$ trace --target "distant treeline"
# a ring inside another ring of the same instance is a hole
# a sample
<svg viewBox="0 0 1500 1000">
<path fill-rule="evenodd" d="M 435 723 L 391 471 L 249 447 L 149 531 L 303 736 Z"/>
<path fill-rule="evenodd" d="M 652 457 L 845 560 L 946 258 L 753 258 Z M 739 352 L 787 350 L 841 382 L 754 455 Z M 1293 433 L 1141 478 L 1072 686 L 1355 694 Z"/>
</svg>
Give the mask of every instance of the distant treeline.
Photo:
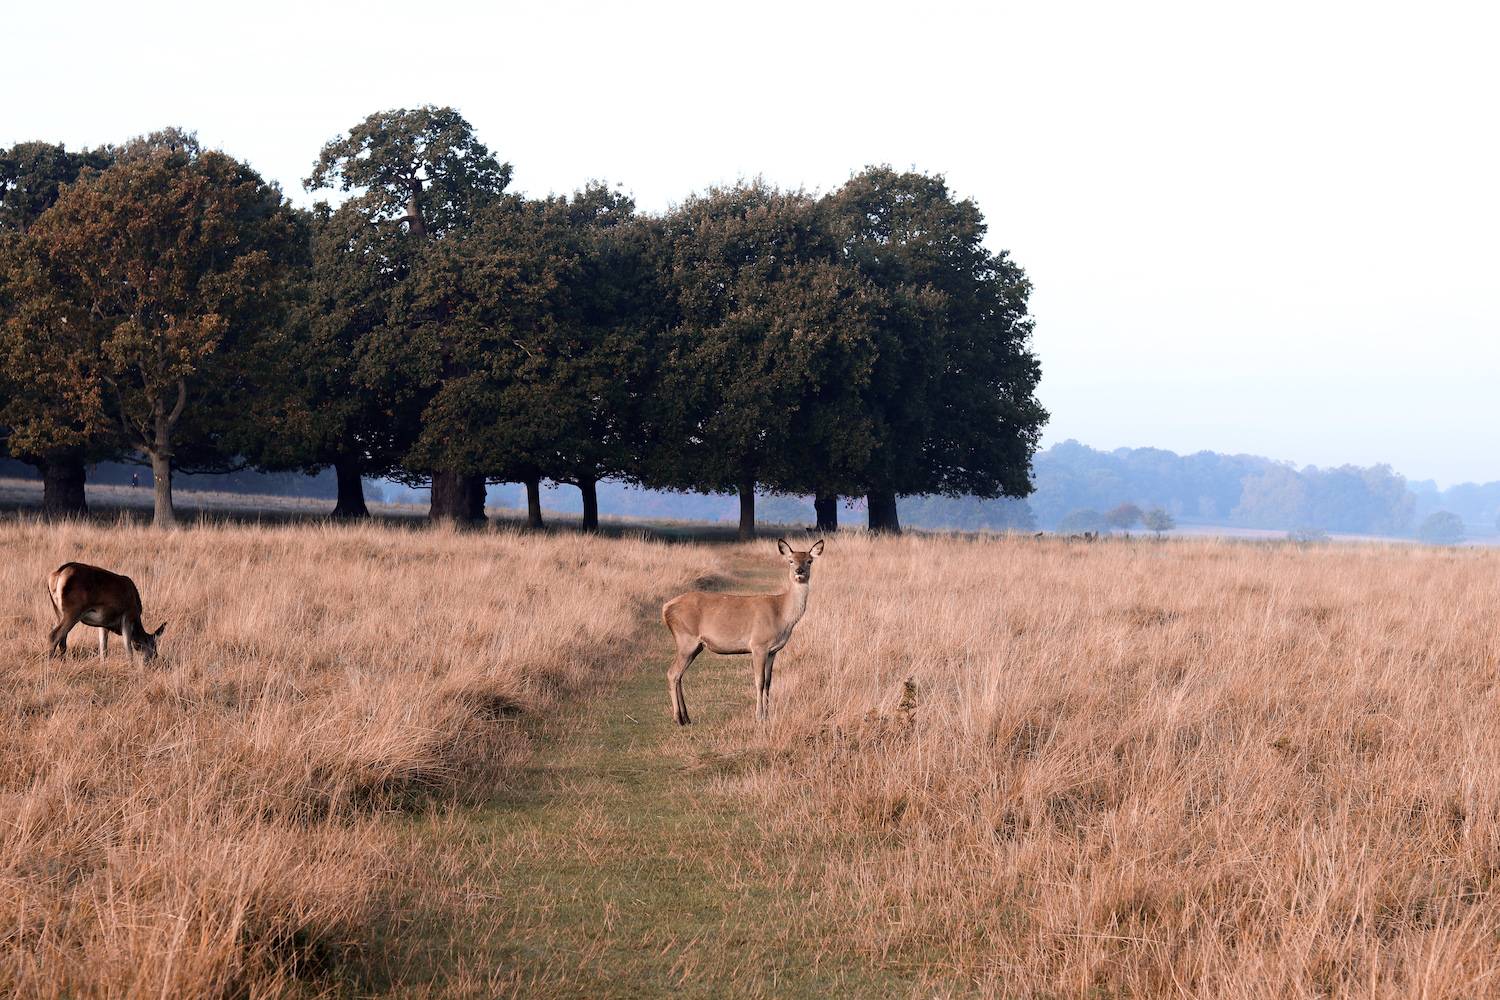
<svg viewBox="0 0 1500 1000">
<path fill-rule="evenodd" d="M 1104 514 L 1123 503 L 1162 507 L 1184 522 L 1294 531 L 1308 529 L 1331 532 L 1401 536 L 1410 534 L 1431 515 L 1442 510 L 1456 514 L 1476 533 L 1493 533 L 1500 517 L 1500 483 L 1458 485 L 1440 493 L 1432 483 L 1410 483 L 1388 466 L 1297 467 L 1257 456 L 1220 454 L 1206 451 L 1183 456 L 1162 449 L 1144 448 L 1099 451 L 1070 440 L 1037 454 L 1034 464 L 1035 492 L 1027 501 L 1040 524 L 1051 528 L 1080 513 Z"/>
<path fill-rule="evenodd" d="M 628 196 L 601 182 L 567 197 L 523 198 L 507 191 L 511 172 L 450 108 L 379 112 L 323 147 L 305 186 L 348 193 L 343 203 L 299 210 L 248 166 L 175 129 L 95 151 L 28 142 L 0 152 L 0 453 L 38 468 L 49 512 L 82 512 L 87 468 L 132 455 L 150 465 L 158 523 L 172 523 L 172 474 L 334 470 L 337 515 L 364 515 L 363 481 L 384 478 L 429 488 L 434 519 L 481 519 L 487 484 L 524 483 L 534 524 L 540 522 L 542 481 L 576 486 L 586 525 L 597 523 L 600 482 L 738 496 L 741 533 L 753 532 L 757 492 L 815 497 L 818 524 L 833 528 L 843 499 L 858 497 L 873 530 L 898 530 L 897 499 L 962 528 L 973 514 L 926 497 L 1022 497 L 1031 490 L 1030 463 L 1046 415 L 1033 396 L 1040 368 L 1030 349 L 1029 280 L 1007 254 L 988 251 L 980 209 L 952 195 L 942 178 L 873 166 L 822 197 L 750 182 L 691 196 L 665 215 L 639 214 Z"/>
</svg>

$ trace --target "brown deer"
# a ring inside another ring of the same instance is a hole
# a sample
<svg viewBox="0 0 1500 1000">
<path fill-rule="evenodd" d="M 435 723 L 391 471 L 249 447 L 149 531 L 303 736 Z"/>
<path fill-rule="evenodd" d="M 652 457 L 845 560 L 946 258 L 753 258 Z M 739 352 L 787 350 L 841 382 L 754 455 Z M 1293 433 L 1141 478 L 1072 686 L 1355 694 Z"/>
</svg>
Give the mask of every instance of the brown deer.
<svg viewBox="0 0 1500 1000">
<path fill-rule="evenodd" d="M 690 664 L 705 647 L 719 655 L 750 654 L 752 662 L 752 676 L 757 688 L 757 720 L 765 721 L 769 714 L 771 684 L 775 660 L 807 608 L 812 563 L 824 550 L 824 540 L 817 541 L 806 551 L 793 550 L 784 539 L 778 540 L 778 550 L 789 566 L 789 586 L 784 592 L 766 595 L 732 595 L 690 591 L 665 603 L 661 617 L 676 641 L 676 654 L 668 673 L 669 694 L 675 719 L 681 725 L 691 724 L 683 693 L 682 677 Z"/>
<path fill-rule="evenodd" d="M 166 622 L 153 632 L 147 631 L 141 619 L 142 603 L 138 589 L 130 578 L 87 564 L 68 562 L 48 575 L 48 590 L 58 621 L 50 633 L 48 655 L 66 653 L 68 634 L 78 622 L 99 628 L 99 650 L 101 661 L 107 656 L 109 632 L 121 635 L 131 660 L 139 653 L 143 662 L 156 657 L 158 640 L 166 628 Z"/>
</svg>

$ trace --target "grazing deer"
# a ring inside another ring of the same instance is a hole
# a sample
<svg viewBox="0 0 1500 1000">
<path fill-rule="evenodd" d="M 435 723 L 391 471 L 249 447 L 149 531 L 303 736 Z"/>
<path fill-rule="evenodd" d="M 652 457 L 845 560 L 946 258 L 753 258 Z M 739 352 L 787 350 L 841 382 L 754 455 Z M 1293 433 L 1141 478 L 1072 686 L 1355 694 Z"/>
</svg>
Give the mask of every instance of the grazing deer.
<svg viewBox="0 0 1500 1000">
<path fill-rule="evenodd" d="M 139 652 L 143 662 L 156 657 L 158 640 L 166 628 L 165 622 L 154 632 L 147 631 L 141 619 L 142 603 L 137 587 L 130 578 L 87 564 L 68 562 L 48 575 L 48 590 L 58 622 L 50 633 L 48 655 L 66 653 L 68 634 L 78 622 L 99 628 L 99 649 L 101 661 L 107 656 L 109 632 L 121 635 L 131 660 Z"/>
<path fill-rule="evenodd" d="M 788 589 L 775 595 L 732 595 L 690 591 L 665 603 L 661 617 L 676 641 L 676 654 L 668 673 L 669 694 L 675 719 L 682 726 L 690 723 L 683 692 L 682 678 L 689 665 L 705 647 L 719 655 L 750 654 L 757 693 L 757 720 L 768 719 L 774 661 L 807 608 L 812 563 L 824 550 L 824 540 L 817 541 L 806 551 L 793 550 L 784 538 L 778 541 L 778 550 L 790 567 Z"/>
</svg>

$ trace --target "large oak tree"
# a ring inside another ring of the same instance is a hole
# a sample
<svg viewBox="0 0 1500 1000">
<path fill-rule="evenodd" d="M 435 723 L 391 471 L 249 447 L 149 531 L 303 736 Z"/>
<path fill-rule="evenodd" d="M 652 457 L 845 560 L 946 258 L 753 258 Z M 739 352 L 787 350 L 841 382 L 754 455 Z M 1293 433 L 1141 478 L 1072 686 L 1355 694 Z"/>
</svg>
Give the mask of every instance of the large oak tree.
<svg viewBox="0 0 1500 1000">
<path fill-rule="evenodd" d="M 662 406 L 668 408 L 667 428 L 650 461 L 646 479 L 657 485 L 739 494 L 741 538 L 754 536 L 756 487 L 813 492 L 844 484 L 866 463 L 872 442 L 870 421 L 859 405 L 874 357 L 872 333 L 878 291 L 840 259 L 816 201 L 800 192 L 780 192 L 758 183 L 714 190 L 686 202 L 665 221 L 675 318 L 665 344 Z"/>
<path fill-rule="evenodd" d="M 877 443 L 865 474 L 871 530 L 900 531 L 895 498 L 900 494 L 1023 496 L 1031 491 L 1030 461 L 1047 415 L 1034 396 L 1041 369 L 1030 349 L 1029 280 L 1007 254 L 985 248 L 986 225 L 975 203 L 953 197 L 943 178 L 876 167 L 855 176 L 829 199 L 844 257 L 884 294 L 878 328 L 878 359 L 870 383 L 867 410 L 876 422 Z"/>
<path fill-rule="evenodd" d="M 114 165 L 65 188 L 55 204 L 28 229 L 57 288 L 78 306 L 84 330 L 76 348 L 97 358 L 104 402 L 128 446 L 150 456 L 155 490 L 155 524 L 175 524 L 170 477 L 182 438 L 185 413 L 203 436 L 211 433 L 210 411 L 216 406 L 231 407 L 246 347 L 279 321 L 278 305 L 292 261 L 305 250 L 305 234 L 279 190 L 263 181 L 250 167 L 222 153 L 202 150 L 192 138 L 170 131 L 127 145 Z"/>
<path fill-rule="evenodd" d="M 401 277 L 403 287 L 393 293 L 402 316 L 383 325 L 379 342 L 370 344 L 370 356 L 424 369 L 415 379 L 393 372 L 387 390 L 405 399 L 424 387 L 436 396 L 440 387 L 464 383 L 476 377 L 466 354 L 468 336 L 458 323 L 446 325 L 442 312 L 452 304 L 452 276 L 431 273 L 454 264 L 454 256 L 438 245 L 467 232 L 478 213 L 500 197 L 512 176 L 509 164 L 499 162 L 476 137 L 470 124 L 452 108 L 428 106 L 375 113 L 324 147 L 305 185 L 310 190 L 328 187 L 357 192 L 347 204 L 374 226 L 399 229 L 407 239 L 422 244 L 406 252 L 411 267 Z M 483 518 L 484 483 L 480 473 L 440 451 L 427 448 L 424 471 L 432 482 L 431 517 L 440 520 L 470 521 Z M 425 359 L 415 356 L 416 349 L 431 352 Z"/>
<path fill-rule="evenodd" d="M 66 322 L 75 306 L 47 279 L 46 268 L 26 230 L 56 201 L 60 191 L 86 171 L 104 169 L 114 157 L 108 149 L 71 152 L 57 144 L 25 141 L 0 152 L 0 451 L 37 467 L 43 478 L 43 512 L 50 516 L 75 516 L 86 512 L 85 465 L 116 454 L 120 446 L 111 423 L 103 418 L 95 358 L 72 348 L 71 334 L 80 328 L 67 329 Z"/>
<path fill-rule="evenodd" d="M 584 531 L 598 528 L 597 483 L 605 477 L 631 475 L 641 446 L 642 409 L 650 392 L 650 357 L 659 324 L 662 286 L 652 258 L 653 227 L 635 217 L 632 199 L 597 182 L 571 196 L 516 203 L 486 221 L 494 229 L 487 251 L 496 263 L 505 261 L 505 279 L 490 285 L 487 300 L 494 339 L 487 352 L 489 380 L 495 386 L 497 414 L 489 431 L 492 480 L 524 482 L 527 490 L 529 523 L 541 527 L 540 478 L 576 485 L 582 495 Z"/>
</svg>

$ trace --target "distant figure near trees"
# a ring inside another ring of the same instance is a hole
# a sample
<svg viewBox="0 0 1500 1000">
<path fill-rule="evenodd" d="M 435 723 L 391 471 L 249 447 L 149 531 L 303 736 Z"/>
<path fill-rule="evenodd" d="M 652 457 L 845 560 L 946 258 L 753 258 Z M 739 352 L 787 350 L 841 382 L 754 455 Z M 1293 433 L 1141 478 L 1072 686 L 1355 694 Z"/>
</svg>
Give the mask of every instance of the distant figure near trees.
<svg viewBox="0 0 1500 1000">
<path fill-rule="evenodd" d="M 685 671 L 705 647 L 720 655 L 749 654 L 752 660 L 752 676 L 757 688 L 757 721 L 765 721 L 769 716 L 770 693 L 775 659 L 807 608 L 812 563 L 825 549 L 821 539 L 804 552 L 792 549 L 785 539 L 779 539 L 778 550 L 789 566 L 789 586 L 784 592 L 768 595 L 733 595 L 691 591 L 665 603 L 661 613 L 676 642 L 677 651 L 668 673 L 669 694 L 675 719 L 681 726 L 690 724 L 681 682 Z"/>
<path fill-rule="evenodd" d="M 48 592 L 58 621 L 49 636 L 48 655 L 66 653 L 68 633 L 80 622 L 99 629 L 99 652 L 101 661 L 106 657 L 109 632 L 121 635 L 132 661 L 138 653 L 144 662 L 156 657 L 158 640 L 166 628 L 165 622 L 153 632 L 146 629 L 142 621 L 142 601 L 137 587 L 130 578 L 95 566 L 70 561 L 55 570 L 48 576 Z"/>
</svg>

